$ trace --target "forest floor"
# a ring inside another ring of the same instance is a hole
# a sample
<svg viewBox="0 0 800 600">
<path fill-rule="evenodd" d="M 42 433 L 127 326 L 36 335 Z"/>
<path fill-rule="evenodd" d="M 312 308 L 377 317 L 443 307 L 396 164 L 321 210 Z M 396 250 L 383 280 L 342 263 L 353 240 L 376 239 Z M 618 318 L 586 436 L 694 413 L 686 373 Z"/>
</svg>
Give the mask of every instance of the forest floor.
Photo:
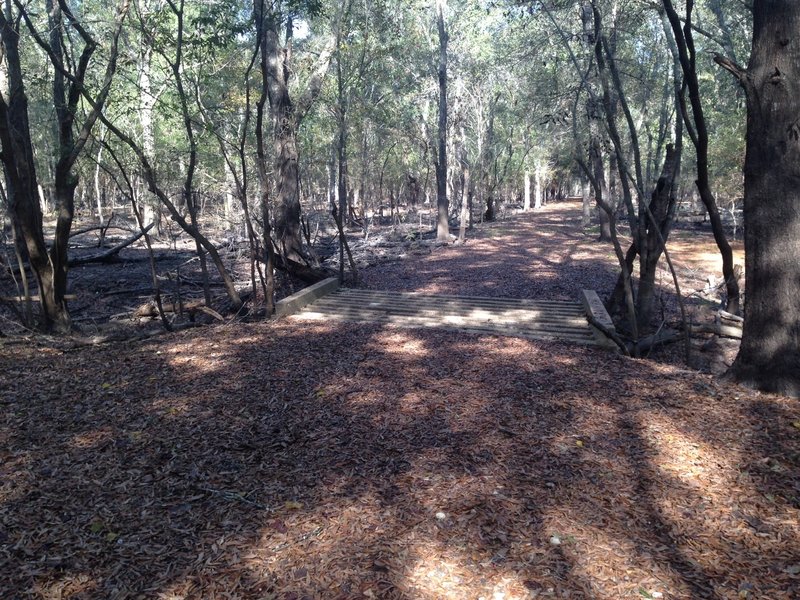
<svg viewBox="0 0 800 600">
<path fill-rule="evenodd" d="M 341 322 L 314 324 L 287 319 L 273 322 L 225 323 L 142 340 L 73 349 L 40 343 L 0 345 L 0 598 L 67 598 L 440 599 L 800 598 L 800 402 L 719 383 L 710 373 L 681 365 L 672 350 L 657 360 L 633 360 L 597 348 L 454 332 L 403 329 Z M 466 245 L 439 247 L 415 241 L 402 258 L 363 271 L 365 286 L 437 293 L 574 299 L 583 287 L 606 293 L 614 280 L 614 255 L 580 228 L 576 205 L 556 205 L 480 228 Z M 673 233 L 674 258 L 687 291 L 699 290 L 719 268 L 710 235 L 687 230 Z M 697 293 L 690 308 L 696 320 L 706 319 L 715 302 Z M 665 278 L 660 297 L 665 315 L 673 319 L 674 301 Z"/>
</svg>

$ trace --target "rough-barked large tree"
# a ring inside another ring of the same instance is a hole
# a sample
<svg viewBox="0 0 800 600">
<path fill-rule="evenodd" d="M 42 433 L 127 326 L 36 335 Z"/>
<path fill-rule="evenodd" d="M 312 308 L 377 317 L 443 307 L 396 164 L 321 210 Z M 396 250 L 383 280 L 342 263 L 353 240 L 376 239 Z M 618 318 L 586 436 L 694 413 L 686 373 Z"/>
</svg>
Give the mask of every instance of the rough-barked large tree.
<svg viewBox="0 0 800 600">
<path fill-rule="evenodd" d="M 743 69 L 726 57 L 717 57 L 717 62 L 734 74 L 744 88 L 747 99 L 747 123 L 744 200 L 746 281 L 744 331 L 739 353 L 728 374 L 734 380 L 759 389 L 800 397 L 800 4 L 795 0 L 755 0 L 753 7 L 754 22 L 752 51 L 747 69 Z"/>
<path fill-rule="evenodd" d="M 298 130 L 320 92 L 329 67 L 335 46 L 335 34 L 328 37 L 312 69 L 304 90 L 294 98 L 290 92 L 290 81 L 293 76 L 292 53 L 294 23 L 301 9 L 310 14 L 318 14 L 322 8 L 317 0 L 302 2 L 268 2 L 264 0 L 254 0 L 254 18 L 257 22 L 258 45 L 261 53 L 262 76 L 266 84 L 267 96 L 271 112 L 275 159 L 275 243 L 281 266 L 300 278 L 312 282 L 323 277 L 326 273 L 312 265 L 303 249 L 301 226 L 301 213 L 299 173 Z M 335 27 L 339 25 L 340 11 Z"/>
</svg>

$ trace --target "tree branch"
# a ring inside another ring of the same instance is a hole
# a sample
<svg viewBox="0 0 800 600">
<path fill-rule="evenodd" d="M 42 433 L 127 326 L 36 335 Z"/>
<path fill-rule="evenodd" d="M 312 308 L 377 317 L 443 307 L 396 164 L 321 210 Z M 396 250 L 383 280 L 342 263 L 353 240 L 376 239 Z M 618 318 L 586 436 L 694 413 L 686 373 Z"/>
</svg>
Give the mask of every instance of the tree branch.
<svg viewBox="0 0 800 600">
<path fill-rule="evenodd" d="M 713 59 L 717 64 L 734 75 L 742 86 L 745 87 L 747 73 L 745 69 L 744 69 L 731 59 L 715 52 Z"/>
</svg>

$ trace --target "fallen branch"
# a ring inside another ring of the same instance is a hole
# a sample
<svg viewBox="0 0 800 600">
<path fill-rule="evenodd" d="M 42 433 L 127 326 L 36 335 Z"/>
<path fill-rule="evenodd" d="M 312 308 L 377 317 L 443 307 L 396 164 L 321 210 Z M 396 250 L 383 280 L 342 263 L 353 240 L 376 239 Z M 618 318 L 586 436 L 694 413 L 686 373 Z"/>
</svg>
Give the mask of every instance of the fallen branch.
<svg viewBox="0 0 800 600">
<path fill-rule="evenodd" d="M 719 310 L 718 314 L 721 320 L 729 321 L 735 324 L 734 326 L 742 327 L 744 321 L 743 317 L 733 314 L 723 310 Z"/>
<path fill-rule="evenodd" d="M 684 340 L 686 336 L 683 331 L 665 330 L 656 334 L 642 338 L 634 343 L 640 353 L 647 352 L 660 345 L 666 345 Z M 692 326 L 692 331 L 695 331 L 694 326 Z"/>
<path fill-rule="evenodd" d="M 586 318 L 590 324 L 596 328 L 608 338 L 612 340 L 626 356 L 630 356 L 631 353 L 627 343 L 613 330 L 594 317 L 587 314 Z"/>
<path fill-rule="evenodd" d="M 84 228 L 72 231 L 70 234 L 70 239 L 86 233 L 99 230 L 104 231 L 111 229 L 123 231 L 130 233 L 132 232 L 131 228 L 119 225 L 120 226 L 114 225 L 115 226 L 108 225 L 104 226 L 98 225 L 94 225 L 92 226 L 88 226 Z"/>
<path fill-rule="evenodd" d="M 117 255 L 120 251 L 138 240 L 154 226 L 154 222 L 135 234 L 104 252 L 90 256 L 73 258 L 68 261 L 69 267 L 72 267 L 95 262 L 109 262 L 115 259 Z"/>
<path fill-rule="evenodd" d="M 180 303 L 163 303 L 162 308 L 165 313 L 173 313 L 186 312 L 193 316 L 198 311 L 205 307 L 204 300 L 197 300 L 193 301 L 188 301 Z M 152 317 L 158 317 L 159 314 L 154 302 L 149 302 L 138 307 L 133 314 L 133 318 Z"/>
<path fill-rule="evenodd" d="M 742 328 L 718 324 L 694 324 L 691 326 L 692 332 L 703 333 L 709 333 L 724 337 L 736 339 L 742 339 Z"/>
<path fill-rule="evenodd" d="M 110 343 L 140 341 L 161 335 L 168 332 L 163 329 L 154 330 L 132 334 L 124 331 L 106 335 L 87 337 L 74 337 L 69 339 L 68 343 L 64 344 L 62 339 L 48 338 L 39 335 L 45 342 L 50 340 L 51 344 L 45 343 L 41 345 L 58 348 L 64 351 L 72 351 L 87 347 L 92 347 Z M 192 328 L 202 326 L 198 323 L 191 322 L 173 326 L 175 332 L 186 330 Z"/>
<path fill-rule="evenodd" d="M 41 300 L 39 295 L 31 295 L 28 299 L 24 296 L 0 296 L 0 301 L 6 302 L 10 302 L 19 303 L 29 300 L 32 302 L 40 302 Z M 78 296 L 74 294 L 68 294 L 64 296 L 64 299 L 69 301 L 73 300 L 77 300 Z"/>
</svg>

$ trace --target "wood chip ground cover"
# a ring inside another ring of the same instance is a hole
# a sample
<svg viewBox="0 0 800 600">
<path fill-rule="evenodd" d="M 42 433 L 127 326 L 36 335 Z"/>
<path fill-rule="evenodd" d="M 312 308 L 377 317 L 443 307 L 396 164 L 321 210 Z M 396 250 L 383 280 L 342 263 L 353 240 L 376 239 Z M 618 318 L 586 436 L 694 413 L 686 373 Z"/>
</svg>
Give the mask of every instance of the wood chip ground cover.
<svg viewBox="0 0 800 600">
<path fill-rule="evenodd" d="M 720 384 L 707 375 L 675 365 L 627 359 L 596 349 L 516 339 L 343 323 L 303 324 L 288 322 L 222 325 L 137 342 L 70 351 L 14 345 L 2 349 L 0 397 L 0 598 L 271 598 L 284 600 L 356 598 L 485 599 L 562 598 L 798 598 L 800 589 L 800 402 Z M 614 276 L 589 254 L 595 243 L 552 228 L 552 258 L 530 248 L 520 235 L 486 236 L 461 249 L 447 248 L 366 274 L 369 286 L 401 286 L 403 269 L 408 289 L 554 297 Z M 549 260 L 556 276 L 535 278 L 535 266 Z M 442 269 L 435 284 L 423 274 Z M 561 253 L 554 247 L 566 240 L 572 247 Z M 460 263 L 463 277 L 446 272 Z"/>
</svg>

